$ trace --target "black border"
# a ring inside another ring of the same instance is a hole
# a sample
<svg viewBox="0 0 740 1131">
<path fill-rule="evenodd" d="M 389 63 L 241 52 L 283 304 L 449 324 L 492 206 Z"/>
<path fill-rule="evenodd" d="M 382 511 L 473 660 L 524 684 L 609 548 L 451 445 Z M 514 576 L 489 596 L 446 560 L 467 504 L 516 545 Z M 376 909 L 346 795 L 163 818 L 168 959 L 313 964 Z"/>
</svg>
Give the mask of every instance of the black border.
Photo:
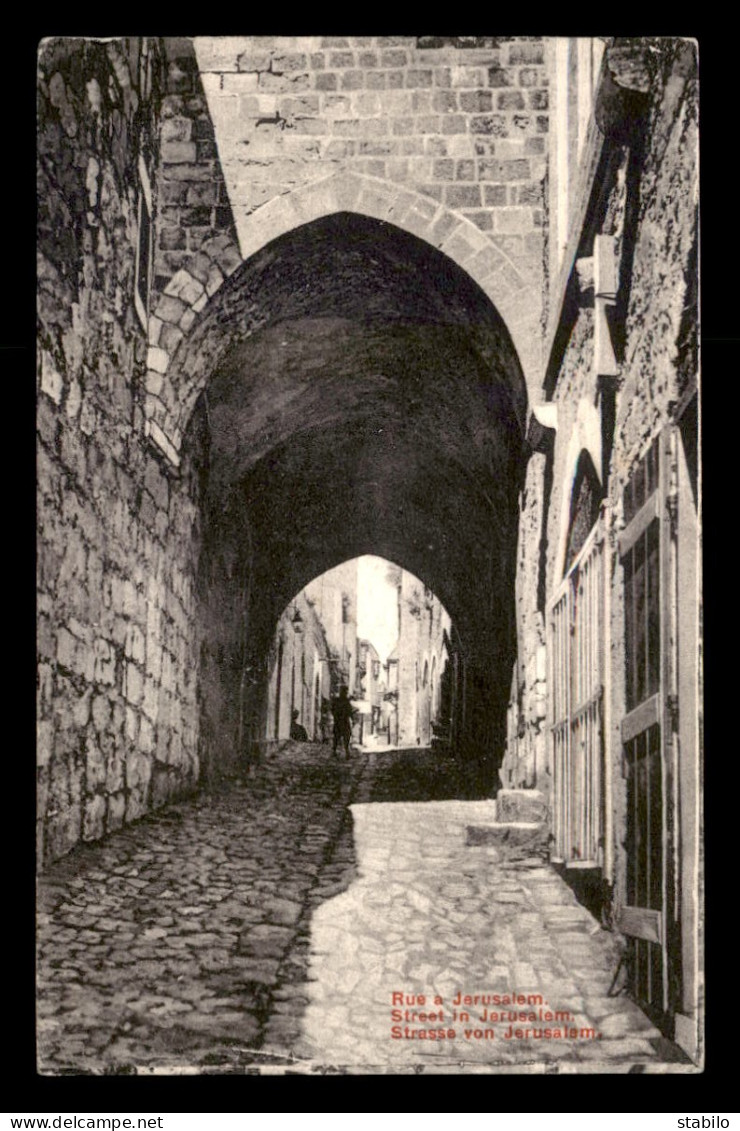
<svg viewBox="0 0 740 1131">
<path fill-rule="evenodd" d="M 719 579 L 718 569 L 732 557 L 734 482 L 725 453 L 734 447 L 734 387 L 737 381 L 738 317 L 729 309 L 737 290 L 736 90 L 731 90 L 735 38 L 726 20 L 709 25 L 708 13 L 683 13 L 672 21 L 627 20 L 621 11 L 617 18 L 623 34 L 636 34 L 626 23 L 649 24 L 644 34 L 686 34 L 699 42 L 700 71 L 702 404 L 705 648 L 706 985 L 706 1066 L 703 1074 L 553 1075 L 528 1076 L 392 1076 L 394 1083 L 413 1080 L 418 1086 L 400 1093 L 409 1107 L 467 1112 L 488 1106 L 498 1112 L 641 1109 L 711 1114 L 724 1108 L 722 1082 L 733 1083 L 737 1024 L 734 984 L 735 855 L 727 832 L 736 821 L 737 796 L 729 774 L 738 757 L 732 706 L 739 696 L 734 683 L 724 689 L 719 676 L 736 672 L 735 654 L 723 659 L 721 639 L 734 640 L 728 622 L 734 612 L 733 589 Z M 7 1107 L 22 1111 L 128 1112 L 173 1109 L 234 1111 L 247 1106 L 327 1102 L 323 1082 L 328 1080 L 330 1102 L 380 1103 L 379 1076 L 44 1077 L 36 1074 L 34 1042 L 34 894 L 35 594 L 34 587 L 35 425 L 35 112 L 36 54 L 40 37 L 63 31 L 87 35 L 108 34 L 98 8 L 91 19 L 78 8 L 42 19 L 41 8 L 7 13 L 4 59 L 3 193 L 6 241 L 4 318 L 0 338 L 4 383 L 12 398 L 5 422 L 11 450 L 6 466 L 6 558 L 16 568 L 5 588 L 7 605 L 25 611 L 27 586 L 33 624 L 5 631 L 8 668 L 20 683 L 6 698 L 5 770 L 10 779 L 5 797 L 7 894 L 3 929 L 10 948 L 4 971 L 11 991 L 6 997 L 6 1047 L 3 1057 Z M 436 30 L 433 25 L 458 22 L 435 13 L 390 18 L 374 7 L 349 20 L 301 17 L 296 27 L 287 8 L 282 29 L 246 14 L 250 34 L 418 34 Z M 150 18 L 134 19 L 129 7 L 106 20 L 116 34 L 155 34 Z M 536 34 L 593 35 L 594 27 L 561 22 L 553 12 L 535 28 Z M 229 27 L 209 18 L 207 34 L 235 34 L 235 8 L 229 8 Z M 167 17 L 167 24 L 191 24 L 193 14 Z M 493 11 L 488 19 L 475 15 L 475 23 L 498 24 Z M 609 25 L 609 9 L 598 12 L 598 24 Z M 28 667 L 15 656 L 19 640 L 24 660 L 28 649 Z M 527 34 L 520 22 L 511 33 Z M 723 502 L 723 520 L 715 511 Z M 256 1094 L 249 1083 L 260 1080 Z"/>
</svg>

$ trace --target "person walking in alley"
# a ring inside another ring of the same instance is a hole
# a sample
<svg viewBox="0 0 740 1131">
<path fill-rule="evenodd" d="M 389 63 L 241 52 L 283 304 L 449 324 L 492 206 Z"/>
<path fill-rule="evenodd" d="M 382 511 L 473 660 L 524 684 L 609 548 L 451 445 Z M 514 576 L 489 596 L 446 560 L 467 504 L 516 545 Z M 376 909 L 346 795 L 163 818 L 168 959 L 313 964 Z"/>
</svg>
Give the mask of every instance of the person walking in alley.
<svg viewBox="0 0 740 1131">
<path fill-rule="evenodd" d="M 337 749 L 341 738 L 347 759 L 350 755 L 350 742 L 354 712 L 348 696 L 348 689 L 347 685 L 342 685 L 338 697 L 332 701 L 332 713 L 334 722 L 333 729 L 333 755 L 337 755 Z"/>
<path fill-rule="evenodd" d="M 292 740 L 304 742 L 308 742 L 308 734 L 305 728 L 298 722 L 299 716 L 299 711 L 295 708 L 292 713 L 292 720 L 290 730 L 290 736 Z"/>
</svg>

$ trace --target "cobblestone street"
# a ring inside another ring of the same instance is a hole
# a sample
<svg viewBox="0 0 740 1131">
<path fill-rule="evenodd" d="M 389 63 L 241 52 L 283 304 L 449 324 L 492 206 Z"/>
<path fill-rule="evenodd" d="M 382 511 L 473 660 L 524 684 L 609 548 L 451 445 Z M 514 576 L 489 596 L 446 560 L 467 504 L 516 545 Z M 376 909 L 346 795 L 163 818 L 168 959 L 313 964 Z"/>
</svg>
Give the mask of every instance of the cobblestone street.
<svg viewBox="0 0 740 1131">
<path fill-rule="evenodd" d="M 602 930 L 543 860 L 486 838 L 496 807 L 491 801 L 455 801 L 453 778 L 425 752 L 354 754 L 350 762 L 332 760 L 328 747 L 288 744 L 232 790 L 166 809 L 96 845 L 79 849 L 43 874 L 39 886 L 39 1066 L 44 1073 L 300 1070 L 454 1071 L 462 1060 L 470 1071 L 585 1071 L 608 1062 L 609 1071 L 671 1070 L 676 1055 L 640 1010 L 624 996 L 607 996 L 620 956 L 615 937 Z M 453 1040 L 392 1036 L 393 993 L 405 995 L 402 1007 L 435 1013 L 438 1018 L 401 1020 L 400 1030 L 455 1029 Z M 506 994 L 534 995 L 522 1008 L 540 1019 L 509 1024 L 508 1010 L 492 1022 L 491 1010 L 506 1008 Z M 482 996 L 468 1007 L 469 1019 L 452 1020 L 456 996 Z M 560 1021 L 547 1022 L 546 1011 L 560 1011 Z M 545 1028 L 565 1035 L 543 1039 Z"/>
</svg>

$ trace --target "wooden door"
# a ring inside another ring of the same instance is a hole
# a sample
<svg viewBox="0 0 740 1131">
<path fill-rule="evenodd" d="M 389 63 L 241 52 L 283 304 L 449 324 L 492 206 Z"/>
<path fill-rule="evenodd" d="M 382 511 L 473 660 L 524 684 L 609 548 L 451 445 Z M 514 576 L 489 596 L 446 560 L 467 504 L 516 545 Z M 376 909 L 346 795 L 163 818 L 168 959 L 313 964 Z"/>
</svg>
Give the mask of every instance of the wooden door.
<svg viewBox="0 0 740 1131">
<path fill-rule="evenodd" d="M 673 737 L 674 733 L 671 659 L 672 647 L 670 604 L 672 595 L 671 498 L 671 435 L 668 429 L 653 442 L 628 481 L 623 494 L 624 528 L 618 543 L 623 572 L 625 711 L 621 726 L 623 775 L 626 779 L 625 877 L 624 896 L 617 923 L 628 939 L 628 977 L 632 996 L 665 1030 L 670 1013 L 674 871 L 673 851 L 675 818 Z"/>
</svg>

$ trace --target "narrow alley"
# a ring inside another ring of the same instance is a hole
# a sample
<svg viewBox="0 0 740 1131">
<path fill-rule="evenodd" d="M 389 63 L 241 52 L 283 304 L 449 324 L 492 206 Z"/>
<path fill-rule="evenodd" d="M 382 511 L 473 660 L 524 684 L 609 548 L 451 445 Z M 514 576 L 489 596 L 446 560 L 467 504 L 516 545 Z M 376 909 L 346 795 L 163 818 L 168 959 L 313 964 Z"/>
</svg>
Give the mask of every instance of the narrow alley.
<svg viewBox="0 0 740 1131">
<path fill-rule="evenodd" d="M 39 1070 L 50 1074 L 298 1071 L 460 1071 L 588 1071 L 606 1063 L 609 1071 L 667 1071 L 684 1059 L 625 995 L 608 996 L 620 954 L 614 935 L 602 930 L 531 844 L 517 846 L 490 837 L 495 801 L 455 800 L 454 763 L 431 758 L 428 751 L 354 752 L 349 762 L 332 759 L 329 747 L 289 742 L 233 789 L 162 810 L 95 845 L 81 847 L 47 870 L 39 882 Z M 515 1012 L 538 1020 L 509 1022 L 508 995 L 515 995 Z M 482 997 L 458 1022 L 465 995 Z"/>
<path fill-rule="evenodd" d="M 37 653 L 38 1069 L 44 1074 L 302 1072 L 701 1072 L 705 1069 L 702 529 L 698 326 L 698 62 L 696 41 L 680 37 L 488 36 L 45 37 L 37 55 Z M 334 762 L 328 739 L 356 746 L 351 759 Z"/>
</svg>

